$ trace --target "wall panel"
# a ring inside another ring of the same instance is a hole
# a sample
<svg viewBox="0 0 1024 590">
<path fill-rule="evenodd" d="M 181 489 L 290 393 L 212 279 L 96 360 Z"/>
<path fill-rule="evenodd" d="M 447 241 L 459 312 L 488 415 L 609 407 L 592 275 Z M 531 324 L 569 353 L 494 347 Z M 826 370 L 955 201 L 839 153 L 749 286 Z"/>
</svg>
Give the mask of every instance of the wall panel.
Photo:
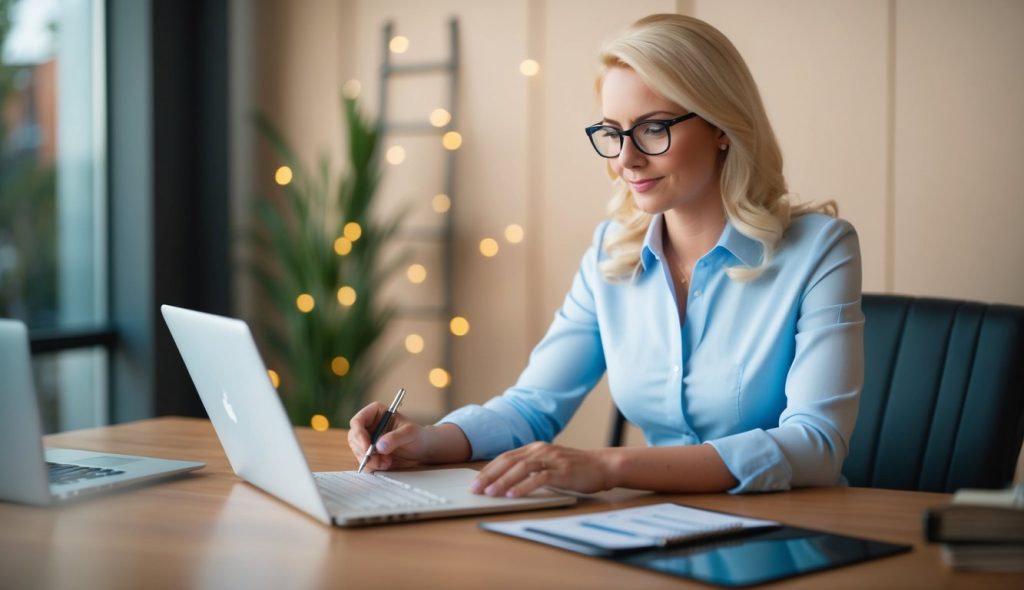
<svg viewBox="0 0 1024 590">
<path fill-rule="evenodd" d="M 988 0 L 969 3 L 948 1 L 901 1 L 897 3 L 895 170 L 895 290 L 906 293 L 1024 304 L 1024 179 L 1024 70 L 1019 62 L 1024 53 L 1024 2 Z"/>
</svg>

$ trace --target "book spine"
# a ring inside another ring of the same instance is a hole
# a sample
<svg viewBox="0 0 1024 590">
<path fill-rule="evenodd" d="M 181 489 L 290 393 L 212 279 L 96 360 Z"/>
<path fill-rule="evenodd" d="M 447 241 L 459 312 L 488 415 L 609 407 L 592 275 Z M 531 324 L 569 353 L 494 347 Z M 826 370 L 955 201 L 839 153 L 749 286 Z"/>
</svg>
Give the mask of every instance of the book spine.
<svg viewBox="0 0 1024 590">
<path fill-rule="evenodd" d="M 926 510 L 923 516 L 923 527 L 926 540 L 932 543 L 944 542 L 946 540 L 942 538 L 942 513 L 938 511 Z"/>
</svg>

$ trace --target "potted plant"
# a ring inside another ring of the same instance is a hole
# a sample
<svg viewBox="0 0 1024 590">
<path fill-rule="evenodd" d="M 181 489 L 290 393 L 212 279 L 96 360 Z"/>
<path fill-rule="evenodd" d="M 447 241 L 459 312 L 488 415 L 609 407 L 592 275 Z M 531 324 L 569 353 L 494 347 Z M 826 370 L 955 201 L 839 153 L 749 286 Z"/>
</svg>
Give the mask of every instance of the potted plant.
<svg viewBox="0 0 1024 590">
<path fill-rule="evenodd" d="M 384 248 L 400 226 L 404 210 L 386 217 L 371 211 L 382 176 L 378 156 L 380 129 L 360 115 L 355 98 L 341 100 L 347 129 L 348 167 L 337 179 L 326 156 L 321 158 L 315 170 L 305 168 L 279 131 L 262 115 L 256 115 L 256 126 L 286 168 L 279 168 L 277 182 L 283 187 L 277 200 L 261 196 L 255 202 L 256 225 L 251 233 L 254 257 L 249 266 L 257 285 L 273 308 L 273 314 L 257 322 L 257 330 L 270 350 L 282 377 L 279 389 L 292 424 L 326 428 L 329 422 L 346 424 L 353 413 L 361 407 L 377 376 L 394 358 L 394 353 L 373 350 L 394 314 L 394 307 L 380 300 L 383 284 L 402 266 L 404 255 L 385 260 Z"/>
</svg>

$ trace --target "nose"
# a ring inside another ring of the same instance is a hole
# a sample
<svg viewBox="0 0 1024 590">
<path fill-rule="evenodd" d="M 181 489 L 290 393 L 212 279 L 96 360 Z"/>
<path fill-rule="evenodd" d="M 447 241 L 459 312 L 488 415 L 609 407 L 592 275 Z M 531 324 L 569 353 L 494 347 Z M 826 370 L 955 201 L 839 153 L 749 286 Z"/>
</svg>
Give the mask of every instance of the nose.
<svg viewBox="0 0 1024 590">
<path fill-rule="evenodd" d="M 646 161 L 646 156 L 640 151 L 636 147 L 633 141 L 632 137 L 624 137 L 623 144 L 620 153 L 617 158 L 619 165 L 625 168 L 636 168 L 643 165 Z"/>
</svg>

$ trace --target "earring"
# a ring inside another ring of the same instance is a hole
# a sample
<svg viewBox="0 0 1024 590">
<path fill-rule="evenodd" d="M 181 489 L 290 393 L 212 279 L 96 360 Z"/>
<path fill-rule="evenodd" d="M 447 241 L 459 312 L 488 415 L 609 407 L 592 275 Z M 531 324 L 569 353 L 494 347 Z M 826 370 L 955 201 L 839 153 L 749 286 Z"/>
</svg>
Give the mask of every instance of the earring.
<svg viewBox="0 0 1024 590">
<path fill-rule="evenodd" d="M 728 148 L 728 144 L 720 144 L 719 149 L 722 151 L 726 151 Z"/>
</svg>

